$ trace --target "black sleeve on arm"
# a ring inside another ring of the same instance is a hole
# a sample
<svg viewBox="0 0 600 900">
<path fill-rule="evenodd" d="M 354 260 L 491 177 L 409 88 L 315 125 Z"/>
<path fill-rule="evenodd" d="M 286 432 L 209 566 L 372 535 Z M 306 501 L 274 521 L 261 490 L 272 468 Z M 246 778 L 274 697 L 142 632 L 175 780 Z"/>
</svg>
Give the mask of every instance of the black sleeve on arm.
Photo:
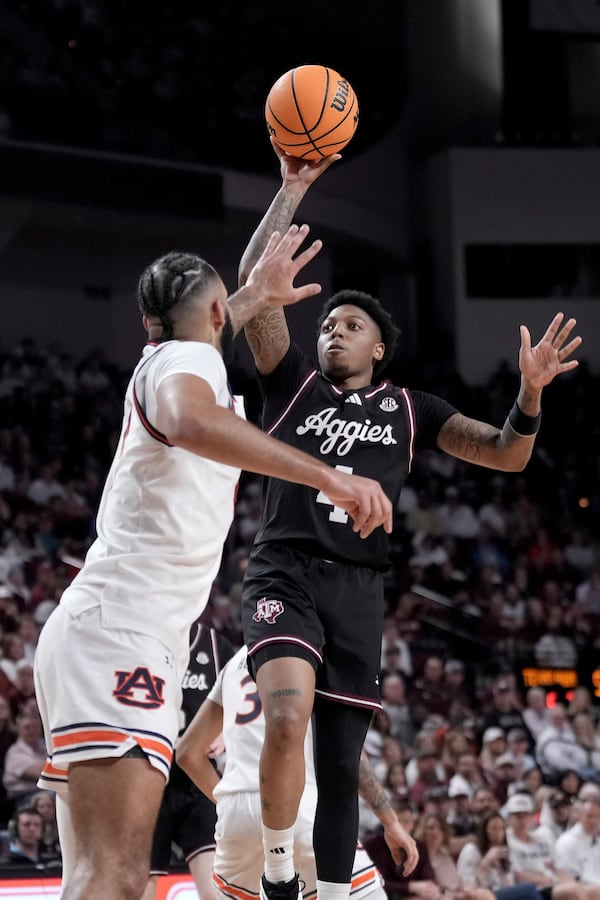
<svg viewBox="0 0 600 900">
<path fill-rule="evenodd" d="M 424 392 L 411 390 L 410 394 L 414 405 L 416 418 L 416 435 L 415 450 L 437 449 L 437 439 L 439 432 L 447 419 L 458 412 L 456 408 L 440 397 Z"/>
</svg>

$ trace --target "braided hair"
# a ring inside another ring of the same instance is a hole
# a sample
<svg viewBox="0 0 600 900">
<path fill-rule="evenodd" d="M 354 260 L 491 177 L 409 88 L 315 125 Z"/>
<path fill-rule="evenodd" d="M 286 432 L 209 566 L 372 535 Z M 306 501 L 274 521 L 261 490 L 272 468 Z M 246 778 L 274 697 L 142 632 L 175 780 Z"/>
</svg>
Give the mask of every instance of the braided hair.
<svg viewBox="0 0 600 900">
<path fill-rule="evenodd" d="M 376 376 L 382 371 L 392 358 L 400 335 L 400 330 L 394 323 L 390 314 L 384 309 L 379 300 L 367 293 L 360 291 L 346 289 L 338 292 L 328 299 L 324 304 L 317 323 L 317 335 L 319 334 L 323 323 L 333 310 L 343 305 L 353 305 L 365 311 L 379 327 L 385 347 L 384 355 L 381 360 L 375 362 L 372 375 Z"/>
<path fill-rule="evenodd" d="M 173 335 L 173 325 L 169 313 L 174 307 L 184 303 L 191 297 L 198 294 L 219 277 L 213 267 L 198 255 L 173 251 L 156 260 L 146 268 L 139 279 L 137 293 L 138 305 L 142 314 L 159 319 L 162 330 L 160 341 L 172 340 Z"/>
</svg>

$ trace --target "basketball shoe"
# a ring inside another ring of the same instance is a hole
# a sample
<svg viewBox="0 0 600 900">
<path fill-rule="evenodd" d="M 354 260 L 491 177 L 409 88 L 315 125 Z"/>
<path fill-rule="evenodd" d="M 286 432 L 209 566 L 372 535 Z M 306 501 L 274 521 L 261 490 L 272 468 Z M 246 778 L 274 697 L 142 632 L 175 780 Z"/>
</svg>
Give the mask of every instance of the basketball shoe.
<svg viewBox="0 0 600 900">
<path fill-rule="evenodd" d="M 264 875 L 261 877 L 260 888 L 260 900 L 303 900 L 302 892 L 297 872 L 295 876 L 291 881 L 273 883 L 267 880 Z"/>
</svg>

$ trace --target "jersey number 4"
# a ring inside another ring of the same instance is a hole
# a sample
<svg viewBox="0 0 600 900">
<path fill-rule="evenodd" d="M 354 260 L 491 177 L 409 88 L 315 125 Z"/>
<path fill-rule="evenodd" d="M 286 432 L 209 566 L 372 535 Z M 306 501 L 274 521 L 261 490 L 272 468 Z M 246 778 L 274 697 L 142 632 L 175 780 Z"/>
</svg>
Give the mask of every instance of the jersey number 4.
<svg viewBox="0 0 600 900">
<path fill-rule="evenodd" d="M 332 507 L 332 511 L 330 512 L 328 517 L 329 521 L 343 524 L 347 523 L 349 517 L 345 510 L 334 505 L 324 492 L 320 491 L 316 498 L 316 502 L 327 505 Z M 353 468 L 336 464 L 335 469 L 348 474 L 352 474 Z"/>
</svg>

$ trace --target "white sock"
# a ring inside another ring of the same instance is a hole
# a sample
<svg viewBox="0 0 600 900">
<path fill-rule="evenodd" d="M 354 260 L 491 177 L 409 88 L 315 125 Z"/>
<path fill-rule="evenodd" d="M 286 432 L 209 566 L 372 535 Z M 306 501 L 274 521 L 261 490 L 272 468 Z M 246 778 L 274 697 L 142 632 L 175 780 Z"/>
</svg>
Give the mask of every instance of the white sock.
<svg viewBox="0 0 600 900">
<path fill-rule="evenodd" d="M 294 837 L 294 826 L 280 830 L 271 829 L 262 824 L 265 865 L 264 873 L 267 880 L 273 883 L 291 881 L 295 876 L 293 851 Z"/>
<path fill-rule="evenodd" d="M 317 879 L 317 900 L 347 900 L 350 894 L 351 884 L 333 883 L 321 881 Z"/>
</svg>

